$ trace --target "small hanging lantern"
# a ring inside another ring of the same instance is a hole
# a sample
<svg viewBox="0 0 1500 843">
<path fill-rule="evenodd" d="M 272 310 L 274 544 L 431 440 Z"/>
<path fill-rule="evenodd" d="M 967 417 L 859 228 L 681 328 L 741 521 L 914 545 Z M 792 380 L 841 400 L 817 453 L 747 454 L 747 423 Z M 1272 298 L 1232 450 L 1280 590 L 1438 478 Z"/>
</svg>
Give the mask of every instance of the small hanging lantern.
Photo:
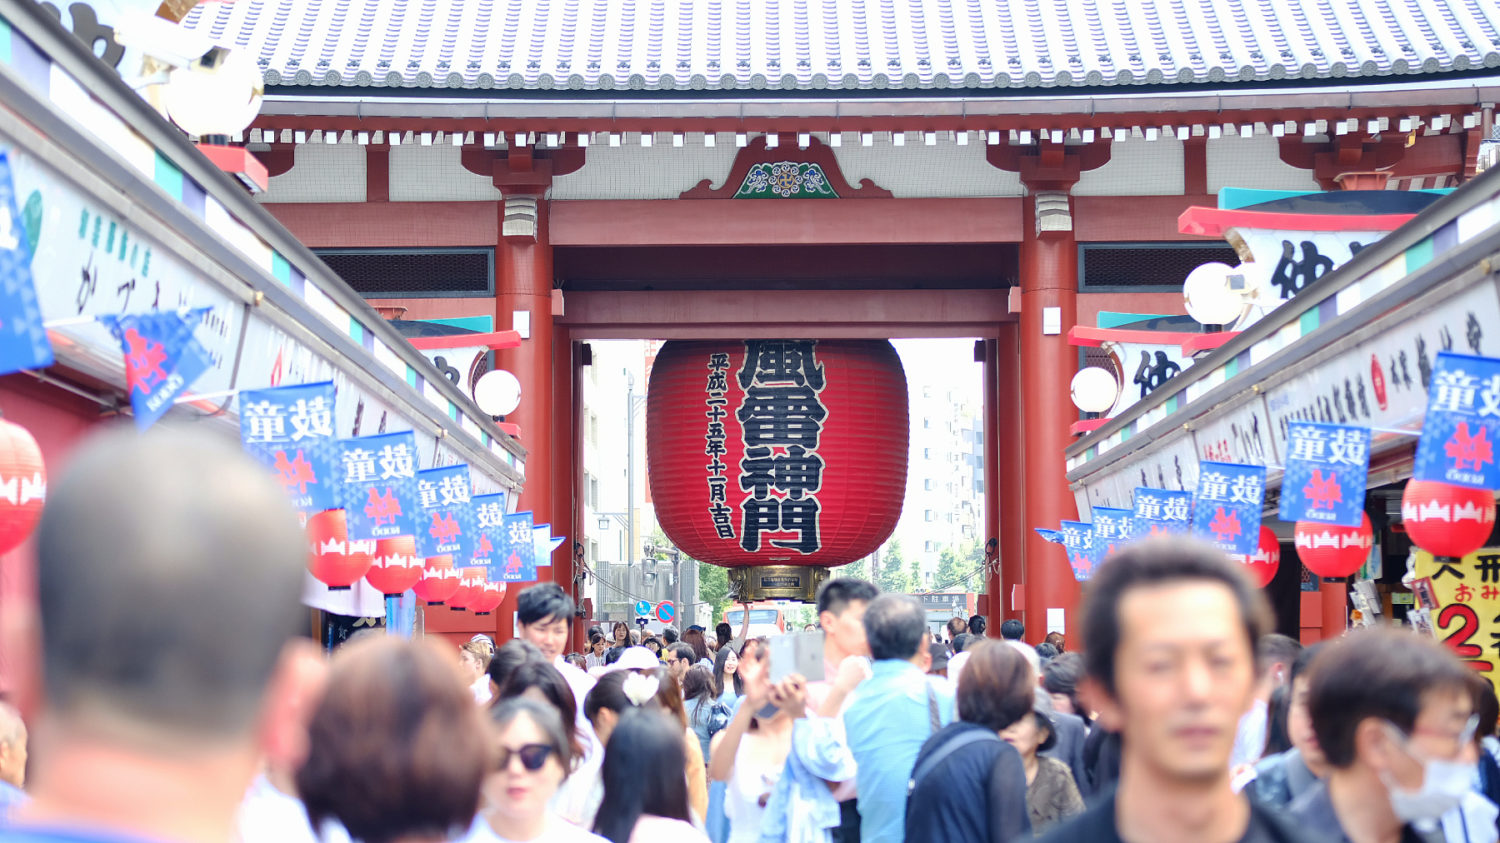
<svg viewBox="0 0 1500 843">
<path fill-rule="evenodd" d="M 44 503 L 46 492 L 46 474 L 41 450 L 34 437 L 24 427 L 4 419 L 0 419 L 0 553 L 9 552 L 22 544 L 35 528 Z"/>
<path fill-rule="evenodd" d="M 463 571 L 460 585 L 456 592 L 448 599 L 447 604 L 451 610 L 460 611 L 470 608 L 474 600 L 480 593 L 487 578 L 483 569 L 471 568 Z"/>
<path fill-rule="evenodd" d="M 495 611 L 503 601 L 506 595 L 506 583 L 485 582 L 478 596 L 471 603 L 469 608 L 476 615 L 488 615 Z"/>
<path fill-rule="evenodd" d="M 375 541 L 352 541 L 348 540 L 346 514 L 343 509 L 332 509 L 317 513 L 308 518 L 307 531 L 310 546 L 309 569 L 314 576 L 333 590 L 347 589 L 367 573 L 371 566 L 375 550 Z"/>
<path fill-rule="evenodd" d="M 1437 481 L 1410 480 L 1404 490 L 1402 500 L 1402 518 L 1408 535 L 1415 545 L 1438 557 L 1462 558 L 1485 545 L 1494 529 L 1496 510 L 1495 494 L 1488 490 L 1465 487 Z"/>
<path fill-rule="evenodd" d="M 420 579 L 412 586 L 415 595 L 429 605 L 440 606 L 445 604 L 459 588 L 461 583 L 459 571 L 453 567 L 452 555 L 442 555 L 427 558 Z"/>
<path fill-rule="evenodd" d="M 1257 587 L 1264 588 L 1274 579 L 1279 568 L 1281 553 L 1280 541 L 1269 527 L 1261 526 L 1257 552 L 1250 556 L 1233 555 L 1232 557 L 1241 563 Z"/>
<path fill-rule="evenodd" d="M 1354 574 L 1365 564 L 1373 547 L 1373 532 L 1371 523 L 1366 513 L 1360 527 L 1349 527 L 1310 522 L 1297 522 L 1295 529 L 1295 545 L 1299 558 L 1309 571 L 1321 577 L 1341 578 Z"/>
<path fill-rule="evenodd" d="M 399 536 L 392 538 L 377 540 L 372 564 L 365 576 L 370 585 L 388 596 L 399 595 L 412 588 L 424 576 L 424 560 L 416 555 L 414 536 Z"/>
</svg>

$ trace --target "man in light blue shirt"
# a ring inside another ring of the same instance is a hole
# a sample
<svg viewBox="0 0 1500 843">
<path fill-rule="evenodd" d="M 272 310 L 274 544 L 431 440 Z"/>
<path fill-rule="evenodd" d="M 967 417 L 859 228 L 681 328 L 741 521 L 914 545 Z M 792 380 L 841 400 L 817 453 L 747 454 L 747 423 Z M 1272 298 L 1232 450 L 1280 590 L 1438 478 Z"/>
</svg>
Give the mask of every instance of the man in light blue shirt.
<svg viewBox="0 0 1500 843">
<path fill-rule="evenodd" d="M 931 734 L 953 719 L 953 693 L 950 683 L 931 683 L 925 673 L 930 655 L 927 645 L 926 614 L 920 602 L 907 595 L 885 594 L 870 603 L 863 620 L 873 663 L 871 677 L 858 686 L 855 698 L 843 715 L 849 747 L 858 765 L 857 784 L 862 843 L 899 843 L 903 842 L 908 784 L 919 750 Z"/>
</svg>

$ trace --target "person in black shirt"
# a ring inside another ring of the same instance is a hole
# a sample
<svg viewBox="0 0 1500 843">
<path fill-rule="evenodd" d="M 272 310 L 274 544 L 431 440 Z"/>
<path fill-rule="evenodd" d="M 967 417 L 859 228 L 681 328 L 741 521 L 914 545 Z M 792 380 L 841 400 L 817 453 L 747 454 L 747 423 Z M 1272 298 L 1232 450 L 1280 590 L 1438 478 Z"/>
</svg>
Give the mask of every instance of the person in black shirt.
<svg viewBox="0 0 1500 843">
<path fill-rule="evenodd" d="M 1117 790 L 1042 838 L 1045 843 L 1170 843 L 1175 840 L 1214 843 L 1290 843 L 1305 839 L 1231 788 L 1229 760 L 1240 718 L 1249 708 L 1255 692 L 1258 638 L 1269 625 L 1269 607 L 1241 570 L 1215 548 L 1180 536 L 1143 540 L 1117 553 L 1091 580 L 1082 608 L 1083 651 L 1099 725 L 1120 735 L 1121 765 Z"/>
</svg>

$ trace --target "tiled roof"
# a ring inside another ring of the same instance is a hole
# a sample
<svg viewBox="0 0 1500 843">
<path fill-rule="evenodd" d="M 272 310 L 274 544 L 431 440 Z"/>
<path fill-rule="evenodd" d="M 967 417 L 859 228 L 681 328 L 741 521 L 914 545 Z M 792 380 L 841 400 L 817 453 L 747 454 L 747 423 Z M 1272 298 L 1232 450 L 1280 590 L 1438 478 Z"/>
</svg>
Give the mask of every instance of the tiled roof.
<svg viewBox="0 0 1500 843">
<path fill-rule="evenodd" d="M 241 0 L 199 5 L 187 22 L 223 44 L 255 45 L 269 85 L 460 89 L 652 91 L 1022 89 L 1403 76 L 1500 67 L 1500 5 L 1490 0 L 851 0 Z"/>
</svg>

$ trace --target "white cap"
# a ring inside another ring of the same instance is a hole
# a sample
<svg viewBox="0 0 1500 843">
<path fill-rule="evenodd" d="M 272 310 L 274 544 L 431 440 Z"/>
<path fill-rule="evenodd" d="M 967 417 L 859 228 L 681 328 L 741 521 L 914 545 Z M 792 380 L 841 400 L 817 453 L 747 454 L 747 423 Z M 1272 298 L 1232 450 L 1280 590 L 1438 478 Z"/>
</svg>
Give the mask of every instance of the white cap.
<svg viewBox="0 0 1500 843">
<path fill-rule="evenodd" d="M 648 648 L 641 646 L 634 646 L 626 649 L 615 663 L 609 666 L 610 671 L 627 670 L 655 670 L 661 667 L 662 663 Z"/>
</svg>

